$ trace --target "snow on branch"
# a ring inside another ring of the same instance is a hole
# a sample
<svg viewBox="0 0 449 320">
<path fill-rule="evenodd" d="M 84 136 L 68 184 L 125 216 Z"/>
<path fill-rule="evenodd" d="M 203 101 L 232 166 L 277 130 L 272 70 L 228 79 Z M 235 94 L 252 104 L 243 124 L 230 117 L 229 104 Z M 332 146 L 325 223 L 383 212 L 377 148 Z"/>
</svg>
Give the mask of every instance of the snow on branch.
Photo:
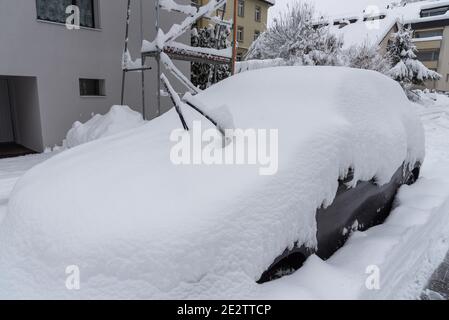
<svg viewBox="0 0 449 320">
<path fill-rule="evenodd" d="M 198 10 L 196 7 L 189 5 L 181 5 L 177 3 L 173 0 L 159 0 L 159 6 L 163 9 L 170 12 L 177 12 L 192 16 L 196 14 Z"/>
<path fill-rule="evenodd" d="M 182 112 L 181 107 L 183 103 L 178 95 L 174 89 L 171 85 L 165 74 L 161 74 L 161 80 L 165 87 L 167 92 L 169 95 L 175 107 L 177 113 L 180 119 L 184 129 L 188 131 L 189 129 L 185 120 L 184 116 Z"/>
<path fill-rule="evenodd" d="M 212 13 L 226 4 L 226 0 L 212 0 L 205 5 L 199 8 L 197 12 L 194 15 L 186 17 L 186 19 L 180 24 L 174 24 L 166 34 L 160 28 L 155 40 L 152 42 L 145 41 L 142 48 L 142 52 L 146 52 L 158 50 L 162 50 L 166 43 L 176 40 L 180 36 L 187 31 L 191 29 L 192 25 L 198 20 L 206 16 L 210 16 Z"/>
<path fill-rule="evenodd" d="M 122 70 L 128 70 L 139 69 L 143 68 L 142 64 L 142 60 L 140 59 L 133 60 L 132 58 L 129 50 L 127 50 L 127 51 L 123 53 L 122 62 Z"/>
<path fill-rule="evenodd" d="M 198 94 L 201 90 L 195 87 L 187 77 L 176 67 L 168 56 L 168 55 L 162 52 L 160 56 L 161 61 L 164 65 L 166 69 L 170 71 L 184 86 L 188 88 L 189 91 L 193 94 Z"/>
</svg>

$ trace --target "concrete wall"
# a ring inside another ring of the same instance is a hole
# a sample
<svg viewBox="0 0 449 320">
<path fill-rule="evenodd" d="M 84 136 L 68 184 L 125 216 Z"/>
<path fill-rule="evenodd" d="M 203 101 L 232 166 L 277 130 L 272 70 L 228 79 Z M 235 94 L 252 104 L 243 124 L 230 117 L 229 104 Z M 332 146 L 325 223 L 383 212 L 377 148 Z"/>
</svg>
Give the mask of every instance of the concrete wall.
<svg viewBox="0 0 449 320">
<path fill-rule="evenodd" d="M 46 147 L 61 143 L 67 131 L 75 121 L 87 121 L 93 113 L 106 113 L 113 104 L 120 104 L 121 70 L 121 59 L 124 42 L 126 7 L 126 1 L 118 0 L 98 0 L 99 27 L 95 29 L 68 30 L 63 24 L 50 23 L 37 20 L 36 5 L 35 0 L 0 0 L 0 76 L 19 76 L 33 77 L 37 78 L 38 98 L 34 96 L 39 107 L 42 141 L 32 148 L 37 151 L 42 151 Z M 81 97 L 79 91 L 79 78 L 106 79 L 106 97 Z M 141 93 L 140 74 L 129 74 L 127 88 L 126 103 L 136 110 L 141 112 Z M 133 1 L 133 18 L 131 26 L 130 49 L 134 57 L 140 54 L 141 38 L 140 39 L 139 2 Z M 146 72 L 147 95 L 147 118 L 156 117 L 156 71 Z M 155 36 L 154 19 L 154 1 L 143 0 L 144 37 L 151 40 Z M 165 31 L 173 23 L 180 20 L 182 16 L 165 13 L 162 18 Z M 180 67 L 187 75 L 189 72 L 189 63 L 183 63 Z M 166 98 L 164 112 L 170 107 Z M 27 117 L 38 117 L 38 113 L 31 113 Z M 16 96 L 22 98 L 23 92 L 17 92 Z M 19 102 L 27 102 L 25 98 Z M 182 39 L 188 41 L 188 36 Z M 27 103 L 32 103 L 29 98 Z"/>
</svg>

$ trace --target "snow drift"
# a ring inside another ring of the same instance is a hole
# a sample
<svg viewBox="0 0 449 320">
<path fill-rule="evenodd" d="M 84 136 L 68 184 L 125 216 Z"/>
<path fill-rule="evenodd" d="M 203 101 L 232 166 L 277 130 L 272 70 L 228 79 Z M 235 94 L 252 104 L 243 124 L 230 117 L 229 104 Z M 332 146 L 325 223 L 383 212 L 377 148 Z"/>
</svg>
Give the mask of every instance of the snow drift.
<svg viewBox="0 0 449 320">
<path fill-rule="evenodd" d="M 252 165 L 240 166 L 173 165 L 169 157 L 172 146 L 168 138 L 174 129 L 182 127 L 174 110 L 136 129 L 120 135 L 92 142 L 64 152 L 28 172 L 16 185 L 9 202 L 9 212 L 0 228 L 0 298 L 228 298 L 251 294 L 257 287 L 255 282 L 276 257 L 297 241 L 312 247 L 316 245 L 316 208 L 333 202 L 338 186 L 338 179 L 353 167 L 356 180 L 376 179 L 379 184 L 387 183 L 404 161 L 413 164 L 424 159 L 424 139 L 422 126 L 399 85 L 392 80 L 375 72 L 335 67 L 279 67 L 245 72 L 224 81 L 188 100 L 213 111 L 224 105 L 231 112 L 236 128 L 279 129 L 279 169 L 277 175 L 261 177 Z M 66 266 L 77 265 L 80 269 L 82 291 L 70 291 L 65 288 Z M 201 117 L 191 110 L 184 110 L 188 123 Z"/>
<path fill-rule="evenodd" d="M 132 110 L 127 106 L 114 105 L 107 114 L 103 115 L 98 114 L 92 117 L 90 120 L 83 124 L 79 122 L 75 122 L 69 131 L 66 138 L 65 143 L 68 148 L 72 148 L 79 145 L 128 130 L 135 128 L 144 124 L 144 121 L 141 114 Z"/>
</svg>

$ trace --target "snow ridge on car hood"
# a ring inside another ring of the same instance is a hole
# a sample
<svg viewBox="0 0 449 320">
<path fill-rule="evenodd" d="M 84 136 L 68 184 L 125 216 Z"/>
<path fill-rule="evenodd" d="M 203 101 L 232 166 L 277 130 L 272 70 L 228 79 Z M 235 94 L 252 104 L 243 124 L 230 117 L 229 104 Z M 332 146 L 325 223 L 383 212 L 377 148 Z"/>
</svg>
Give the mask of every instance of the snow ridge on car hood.
<svg viewBox="0 0 449 320">
<path fill-rule="evenodd" d="M 141 127 L 123 134 L 85 144 L 62 153 L 29 171 L 17 184 L 11 196 L 8 213 L 0 229 L 0 298 L 227 298 L 254 290 L 255 282 L 278 255 L 298 241 L 312 247 L 316 245 L 316 208 L 333 203 L 339 179 L 350 167 L 354 168 L 356 180 L 368 180 L 374 177 L 379 184 L 386 183 L 405 160 L 411 164 L 424 159 L 424 139 L 422 126 L 399 85 L 386 77 L 374 72 L 332 67 L 280 67 L 244 73 L 223 81 L 191 99 L 211 110 L 225 105 L 231 114 L 236 128 L 279 129 L 279 170 L 275 176 L 260 176 L 253 166 L 174 166 L 169 158 L 172 145 L 168 136 L 181 125 L 173 110 Z M 81 290 L 67 290 L 65 283 L 67 277 L 66 268 L 74 265 L 80 268 Z M 184 109 L 189 125 L 198 115 Z"/>
</svg>

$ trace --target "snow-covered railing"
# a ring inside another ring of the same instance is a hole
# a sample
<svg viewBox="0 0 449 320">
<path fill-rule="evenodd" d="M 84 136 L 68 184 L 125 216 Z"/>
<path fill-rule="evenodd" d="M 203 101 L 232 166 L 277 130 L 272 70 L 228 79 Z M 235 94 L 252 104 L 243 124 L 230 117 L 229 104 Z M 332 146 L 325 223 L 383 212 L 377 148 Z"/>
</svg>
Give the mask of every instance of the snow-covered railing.
<svg viewBox="0 0 449 320">
<path fill-rule="evenodd" d="M 230 64 L 232 57 L 232 51 L 230 48 L 221 50 L 210 48 L 194 47 L 190 46 L 177 42 L 172 42 L 164 45 L 161 51 L 168 55 L 171 58 L 177 60 L 181 60 L 194 62 L 218 64 Z M 143 45 L 143 49 L 144 55 L 149 56 L 156 56 L 158 52 L 153 43 L 147 42 L 149 41 L 144 41 Z"/>
<path fill-rule="evenodd" d="M 200 92 L 201 90 L 195 87 L 187 77 L 175 66 L 171 60 L 165 53 L 161 53 L 161 61 L 164 65 L 166 69 L 170 71 L 184 86 L 188 88 L 188 89 L 192 94 L 196 94 Z"/>
<path fill-rule="evenodd" d="M 198 20 L 206 16 L 210 16 L 214 12 L 226 4 L 226 0 L 211 0 L 209 3 L 199 8 L 196 14 L 187 17 L 181 24 L 174 24 L 166 34 L 160 28 L 155 40 L 152 42 L 144 42 L 144 46 L 142 48 L 142 53 L 148 53 L 157 49 L 162 50 L 165 45 L 175 40 L 184 33 L 189 30 L 194 23 Z"/>
<path fill-rule="evenodd" d="M 259 69 L 267 68 L 271 67 L 284 66 L 286 65 L 285 61 L 281 58 L 275 58 L 277 59 L 257 60 L 252 60 L 237 62 L 236 64 L 235 73 L 242 73 L 248 71 Z"/>
</svg>

